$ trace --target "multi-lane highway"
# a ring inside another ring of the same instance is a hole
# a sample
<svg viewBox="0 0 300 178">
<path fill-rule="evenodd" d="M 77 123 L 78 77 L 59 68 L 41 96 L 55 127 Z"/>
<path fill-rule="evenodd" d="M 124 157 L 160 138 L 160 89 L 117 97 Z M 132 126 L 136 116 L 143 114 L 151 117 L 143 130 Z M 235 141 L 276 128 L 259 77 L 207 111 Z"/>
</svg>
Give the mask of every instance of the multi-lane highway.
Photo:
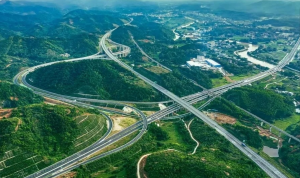
<svg viewBox="0 0 300 178">
<path fill-rule="evenodd" d="M 96 143 L 94 147 L 88 148 L 91 150 L 85 150 L 76 154 L 78 158 L 71 161 L 67 160 L 63 160 L 62 163 L 54 165 L 38 172 L 35 174 L 28 177 L 45 177 L 49 176 L 53 177 L 67 171 L 69 166 L 75 164 L 95 151 L 99 150 L 115 142 L 124 137 L 133 133 L 139 129 L 144 125 L 144 129 L 146 124 L 162 118 L 171 113 L 176 111 L 182 107 L 186 108 L 194 114 L 206 122 L 212 127 L 216 129 L 219 133 L 223 135 L 254 161 L 272 177 L 284 177 L 281 173 L 262 159 L 257 155 L 247 148 L 241 147 L 240 142 L 225 130 L 189 104 L 197 102 L 206 98 L 212 93 L 219 94 L 223 93 L 232 88 L 243 86 L 261 79 L 274 73 L 279 70 L 286 65 L 293 56 L 295 51 L 294 52 L 294 47 L 290 54 L 286 56 L 278 66 L 271 70 L 262 73 L 256 76 L 249 79 L 238 82 L 215 89 L 198 93 L 193 95 L 188 96 L 181 99 L 165 89 L 141 75 L 136 72 L 130 67 L 120 61 L 106 48 L 105 43 L 106 38 L 112 33 L 110 32 L 103 37 L 100 43 L 104 50 L 110 58 L 129 70 L 144 80 L 155 88 L 162 92 L 179 104 L 174 104 L 167 108 L 163 110 L 158 112 L 144 120 L 144 122 L 139 122 L 128 128 L 113 136 L 108 139 Z M 134 139 L 129 143 L 117 149 L 107 153 L 98 157 L 92 158 L 94 160 L 120 150 L 137 141 Z M 88 162 L 80 162 L 82 163 L 72 166 L 75 167 L 81 164 L 85 164 Z M 83 106 L 88 107 L 93 107 L 86 104 L 82 104 Z M 299 45 L 299 40 L 296 45 L 300 46 Z M 80 101 L 75 103 L 79 105 Z M 44 67 L 43 65 L 38 67 Z"/>
<path fill-rule="evenodd" d="M 108 56 L 110 58 L 116 62 L 123 67 L 130 71 L 150 85 L 170 98 L 182 107 L 188 110 L 207 124 L 213 128 L 222 135 L 252 160 L 271 177 L 286 177 L 272 165 L 266 161 L 257 154 L 250 149 L 246 147 L 241 146 L 241 142 L 237 139 L 231 134 L 220 126 L 214 121 L 210 119 L 205 115 L 195 108 L 190 104 L 184 100 L 180 98 L 171 92 L 154 82 L 145 77 L 134 70 L 129 66 L 121 61 L 111 54 L 111 53 L 107 48 L 105 44 L 106 39 L 111 35 L 112 31 L 106 34 L 102 39 L 100 43 L 104 51 Z M 249 79 L 238 82 L 233 84 L 226 89 L 230 88 L 240 87 L 244 85 L 248 84 L 266 77 L 278 71 L 292 60 L 299 46 L 300 40 L 298 41 L 293 49 L 290 54 L 289 54 L 281 61 L 279 65 L 270 70 L 269 70 Z M 214 92 L 216 91 L 211 91 Z"/>
</svg>

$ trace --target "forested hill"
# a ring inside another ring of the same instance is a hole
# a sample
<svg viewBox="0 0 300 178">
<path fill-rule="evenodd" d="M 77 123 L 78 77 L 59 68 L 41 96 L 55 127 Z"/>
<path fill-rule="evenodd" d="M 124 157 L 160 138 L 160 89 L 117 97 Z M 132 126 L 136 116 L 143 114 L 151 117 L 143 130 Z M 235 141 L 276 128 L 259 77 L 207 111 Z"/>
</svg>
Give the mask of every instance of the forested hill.
<svg viewBox="0 0 300 178">
<path fill-rule="evenodd" d="M 112 61 L 92 60 L 94 61 L 84 61 L 72 63 L 61 63 L 39 69 L 32 73 L 27 78 L 29 83 L 30 83 L 34 86 L 50 91 L 62 94 L 77 96 L 89 95 L 93 95 L 100 99 L 124 100 L 131 101 L 160 101 L 163 99 L 161 95 L 150 86 L 134 76 L 133 74 Z"/>
<path fill-rule="evenodd" d="M 112 40 L 119 43 L 131 46 L 134 45 L 129 34 L 129 32 L 134 35 L 135 40 L 143 40 L 158 41 L 165 42 L 173 40 L 174 36 L 174 34 L 171 29 L 168 28 L 160 24 L 152 22 L 147 22 L 149 23 L 145 23 L 138 25 L 140 26 L 123 26 L 114 31 L 111 37 Z"/>
<path fill-rule="evenodd" d="M 12 177 L 10 178 L 20 177 L 20 171 L 22 171 L 22 178 L 46 167 L 90 145 L 101 138 L 107 132 L 106 120 L 103 116 L 99 115 L 99 111 L 91 109 L 85 109 L 68 106 L 55 106 L 43 104 L 34 104 L 36 105 L 31 105 L 20 107 L 11 111 L 11 115 L 5 118 L 0 119 L 0 161 L 4 164 L 0 164 L 0 177 Z M 98 130 L 97 134 L 91 131 L 94 129 Z"/>
<path fill-rule="evenodd" d="M 225 94 L 225 98 L 235 103 L 243 108 L 248 110 L 254 114 L 266 120 L 271 122 L 277 119 L 288 117 L 292 115 L 295 109 L 294 105 L 291 99 L 283 96 L 272 91 L 253 87 L 245 87 L 241 88 L 235 89 L 229 91 Z"/>
<path fill-rule="evenodd" d="M 15 85 L 5 82 L 0 82 L 0 108 L 13 108 L 30 104 L 39 103 L 43 101 L 43 98 L 35 94 L 31 91 L 28 89 Z"/>
<path fill-rule="evenodd" d="M 68 153 L 69 148 L 72 144 L 72 142 L 76 137 L 78 133 L 76 122 L 71 118 L 77 115 L 76 109 L 70 110 L 70 114 L 67 114 L 67 108 L 58 106 L 38 105 L 28 106 L 19 108 L 13 111 L 12 115 L 6 119 L 0 120 L 0 133 L 1 137 L 0 146 L 0 155 L 3 155 L 4 151 L 14 149 L 14 147 L 21 147 L 23 151 L 35 152 L 35 153 L 55 156 L 57 153 L 57 157 L 61 153 Z M 18 129 L 15 128 L 19 125 Z M 19 120 L 21 120 L 21 125 Z"/>
<path fill-rule="evenodd" d="M 59 29 L 63 27 L 73 29 L 79 29 L 84 32 L 95 34 L 103 34 L 107 31 L 112 29 L 115 28 L 114 25 L 119 25 L 119 26 L 123 24 L 123 20 L 129 20 L 125 17 L 120 16 L 122 15 L 112 13 L 108 13 L 97 11 L 96 11 L 75 10 L 70 12 L 57 21 L 54 26 L 49 29 L 49 34 L 53 35 L 57 35 L 61 36 L 61 34 L 57 33 Z"/>
<path fill-rule="evenodd" d="M 24 3 L 23 5 L 16 2 L 9 2 L 9 4 L 4 4 L 0 5 L 0 80 L 10 80 L 24 67 L 29 67 L 44 63 L 65 59 L 67 57 L 63 57 L 70 55 L 69 58 L 73 58 L 86 56 L 94 54 L 98 52 L 99 40 L 100 35 L 102 35 L 108 30 L 112 29 L 117 25 L 121 25 L 130 20 L 126 17 L 118 14 L 98 11 L 94 11 L 76 10 L 69 12 L 63 16 L 53 7 L 53 10 L 46 8 L 35 7 L 31 4 Z M 17 10 L 24 13 L 15 13 L 16 8 Z"/>
</svg>

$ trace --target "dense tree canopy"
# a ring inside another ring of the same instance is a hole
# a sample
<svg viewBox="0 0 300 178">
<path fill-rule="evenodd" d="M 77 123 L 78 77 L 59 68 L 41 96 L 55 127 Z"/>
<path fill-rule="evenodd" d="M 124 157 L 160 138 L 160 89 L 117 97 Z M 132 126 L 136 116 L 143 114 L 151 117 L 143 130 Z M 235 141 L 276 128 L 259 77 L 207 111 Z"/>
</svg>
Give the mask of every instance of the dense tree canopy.
<svg viewBox="0 0 300 178">
<path fill-rule="evenodd" d="M 243 108 L 264 119 L 268 121 L 275 121 L 273 120 L 291 116 L 295 108 L 291 99 L 283 96 L 272 91 L 268 90 L 263 90 L 259 88 L 251 87 L 244 87 L 228 91 L 225 95 L 225 98 L 232 101 Z"/>
<path fill-rule="evenodd" d="M 37 154 L 41 154 L 47 156 L 59 156 L 62 154 L 67 154 L 73 144 L 72 142 L 76 137 L 78 133 L 78 127 L 76 123 L 73 119 L 74 116 L 77 115 L 76 110 L 69 109 L 70 113 L 69 114 L 67 108 L 58 106 L 38 105 L 34 105 L 32 106 L 27 106 L 19 108 L 16 110 L 14 110 L 12 115 L 9 119 L 0 120 L 0 126 L 1 130 L 0 133 L 1 137 L 0 144 L 0 154 L 2 155 L 5 150 L 8 150 L 16 147 L 20 147 L 24 151 L 32 152 Z"/>
<path fill-rule="evenodd" d="M 100 99 L 124 100 L 127 101 L 142 101 L 161 100 L 161 95 L 144 82 L 137 78 L 130 72 L 113 62 L 107 61 L 94 60 L 92 61 L 85 61 L 70 63 L 61 63 L 39 69 L 28 76 L 28 82 L 33 81 L 33 85 L 40 88 L 59 93 L 69 95 L 78 95 L 82 94 L 95 95 Z"/>
<path fill-rule="evenodd" d="M 8 108 L 13 108 L 30 104 L 39 103 L 43 101 L 43 98 L 35 94 L 31 91 L 28 89 L 15 85 L 5 82 L 0 82 L 0 109 L 1 107 Z"/>
</svg>

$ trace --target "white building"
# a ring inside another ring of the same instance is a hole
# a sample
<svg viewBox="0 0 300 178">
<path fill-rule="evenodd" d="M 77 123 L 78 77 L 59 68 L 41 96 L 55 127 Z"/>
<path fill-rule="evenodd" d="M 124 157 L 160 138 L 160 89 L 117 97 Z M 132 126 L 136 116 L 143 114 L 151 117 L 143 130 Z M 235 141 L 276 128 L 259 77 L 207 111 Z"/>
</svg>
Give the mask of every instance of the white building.
<svg viewBox="0 0 300 178">
<path fill-rule="evenodd" d="M 206 64 L 204 63 L 191 61 L 187 61 L 187 66 L 190 67 L 202 67 L 200 68 L 205 67 L 206 67 Z"/>
</svg>

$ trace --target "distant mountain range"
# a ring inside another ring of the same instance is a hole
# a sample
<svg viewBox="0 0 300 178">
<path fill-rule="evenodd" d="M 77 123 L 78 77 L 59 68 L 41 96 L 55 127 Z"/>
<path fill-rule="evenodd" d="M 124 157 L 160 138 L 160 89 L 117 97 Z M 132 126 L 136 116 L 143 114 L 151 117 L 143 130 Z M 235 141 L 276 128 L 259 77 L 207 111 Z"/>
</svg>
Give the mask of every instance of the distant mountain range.
<svg viewBox="0 0 300 178">
<path fill-rule="evenodd" d="M 240 2 L 234 1 L 220 1 L 216 2 L 216 1 L 212 2 L 208 2 L 209 6 L 214 9 L 230 10 L 251 13 L 256 13 L 270 15 L 282 15 L 289 16 L 291 15 L 296 16 L 300 16 L 300 1 L 289 1 L 269 0 L 264 0 L 260 1 L 254 1 L 256 2 L 250 1 L 244 1 Z"/>
</svg>

